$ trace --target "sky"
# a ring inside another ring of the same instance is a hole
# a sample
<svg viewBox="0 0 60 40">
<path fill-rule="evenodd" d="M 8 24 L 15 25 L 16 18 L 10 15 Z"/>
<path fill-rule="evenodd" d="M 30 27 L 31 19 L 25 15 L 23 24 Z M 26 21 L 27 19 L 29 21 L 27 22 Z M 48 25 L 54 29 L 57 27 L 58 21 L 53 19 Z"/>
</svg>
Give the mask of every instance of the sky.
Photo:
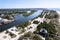
<svg viewBox="0 0 60 40">
<path fill-rule="evenodd" d="M 60 0 L 0 0 L 0 8 L 60 8 Z"/>
</svg>

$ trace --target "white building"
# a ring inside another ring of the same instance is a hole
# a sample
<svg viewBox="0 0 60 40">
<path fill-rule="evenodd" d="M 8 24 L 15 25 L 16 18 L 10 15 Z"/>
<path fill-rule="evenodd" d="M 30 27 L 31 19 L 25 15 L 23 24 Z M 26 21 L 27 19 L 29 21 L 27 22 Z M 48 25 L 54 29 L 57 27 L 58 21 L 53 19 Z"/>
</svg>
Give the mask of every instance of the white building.
<svg viewBox="0 0 60 40">
<path fill-rule="evenodd" d="M 31 13 L 31 11 L 27 11 L 27 13 Z"/>
</svg>

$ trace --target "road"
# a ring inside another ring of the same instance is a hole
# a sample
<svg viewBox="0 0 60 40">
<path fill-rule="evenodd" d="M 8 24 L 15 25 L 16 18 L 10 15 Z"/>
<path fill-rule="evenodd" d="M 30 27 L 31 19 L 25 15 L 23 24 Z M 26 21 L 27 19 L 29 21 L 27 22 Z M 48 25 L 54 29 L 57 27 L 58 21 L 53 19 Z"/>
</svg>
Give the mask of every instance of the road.
<svg viewBox="0 0 60 40">
<path fill-rule="evenodd" d="M 31 29 L 28 29 L 23 33 L 17 36 L 15 39 L 16 40 L 18 39 L 26 33 L 30 32 L 28 31 L 34 32 L 37 27 L 40 23 L 36 24 L 32 24 L 28 26 L 28 28 L 29 28 Z M 44 21 L 45 16 L 47 15 L 45 14 L 42 19 L 44 20 L 40 20 L 40 21 Z M 42 37 L 43 40 L 44 40 L 46 39 Z M 30 28 L 31 26 L 32 28 Z M 37 17 L 37 19 L 38 19 L 38 18 Z M 41 18 L 40 17 L 40 19 L 41 19 Z M 34 21 L 34 20 L 33 19 L 33 21 Z M 26 27 L 26 28 L 27 28 L 27 27 Z"/>
</svg>

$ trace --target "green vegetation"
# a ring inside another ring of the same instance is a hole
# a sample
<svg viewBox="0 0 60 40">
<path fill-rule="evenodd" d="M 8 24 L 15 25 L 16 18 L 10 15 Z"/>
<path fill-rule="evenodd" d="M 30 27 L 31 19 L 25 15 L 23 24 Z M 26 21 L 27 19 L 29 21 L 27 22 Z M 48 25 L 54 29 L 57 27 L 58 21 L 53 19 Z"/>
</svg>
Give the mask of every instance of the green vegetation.
<svg viewBox="0 0 60 40">
<path fill-rule="evenodd" d="M 13 34 L 7 30 L 6 31 L 5 33 L 7 34 L 8 32 L 9 34 L 11 37 L 11 38 L 15 38 L 16 36 L 17 35 Z"/>
<path fill-rule="evenodd" d="M 17 30 L 18 28 L 19 34 L 25 32 L 25 29 L 23 29 L 32 23 L 28 21 L 24 23 L 16 26 Z"/>
<path fill-rule="evenodd" d="M 6 34 L 10 32 L 7 30 L 6 30 L 5 34 L 6 32 Z"/>
<path fill-rule="evenodd" d="M 53 40 L 49 37 L 50 36 L 46 37 L 46 39 L 44 40 Z"/>
<path fill-rule="evenodd" d="M 14 12 L 10 12 L 4 13 L 4 17 L 3 15 L 2 18 L 9 19 L 11 17 L 15 18 L 13 17 L 19 14 L 23 14 L 24 17 L 25 15 L 25 17 L 30 15 L 34 13 L 36 10 L 31 10 L 31 13 L 27 13 L 26 11 L 18 12 L 19 11 L 12 13 Z"/>
<path fill-rule="evenodd" d="M 46 39 L 47 40 L 52 40 L 54 37 L 57 32 L 56 28 L 55 30 L 55 25 L 54 25 L 50 22 L 51 23 L 44 22 L 40 24 L 37 26 L 37 30 L 33 33 L 36 33 L 42 28 L 46 29 L 48 31 Z M 51 39 L 51 38 L 52 38 L 52 39 Z"/>
<path fill-rule="evenodd" d="M 31 13 L 23 12 L 19 12 L 19 14 L 23 14 L 24 17 L 25 15 L 25 17 L 30 15 L 34 13 L 36 10 L 31 10 Z"/>
<path fill-rule="evenodd" d="M 36 33 L 33 38 L 33 40 L 41 40 L 43 39 L 39 36 L 41 35 L 36 35 Z"/>
<path fill-rule="evenodd" d="M 31 22 L 27 21 L 29 22 L 26 22 L 22 24 L 15 26 L 18 28 L 19 27 L 24 28 L 31 24 Z"/>
<path fill-rule="evenodd" d="M 37 21 L 32 22 L 35 24 L 36 24 L 40 23 Z"/>
<path fill-rule="evenodd" d="M 29 31 L 29 32 L 24 34 L 24 37 L 28 37 L 33 36 L 33 33 Z"/>
<path fill-rule="evenodd" d="M 50 19 L 57 18 L 58 18 L 58 15 L 56 11 L 51 10 L 49 15 L 47 15 L 44 17 Z"/>
<path fill-rule="evenodd" d="M 51 10 L 50 13 L 48 14 L 49 11 L 44 10 L 41 14 L 41 15 L 37 16 L 40 17 L 42 18 L 45 13 L 46 14 L 45 18 L 51 19 L 56 18 L 58 18 L 58 15 L 56 11 Z M 43 13 L 44 11 L 44 14 Z"/>
<path fill-rule="evenodd" d="M 5 15 L 0 17 L 4 18 L 2 19 L 6 19 L 10 20 L 14 19 L 14 16 L 12 15 Z"/>
<path fill-rule="evenodd" d="M 9 16 L 8 15 L 4 15 L 4 16 L 1 17 L 3 18 L 7 18 L 8 20 Z"/>
<path fill-rule="evenodd" d="M 41 24 L 37 26 L 37 30 L 41 30 L 39 29 L 44 28 L 51 34 L 52 33 L 56 33 L 57 32 L 54 25 L 53 25 L 49 23 L 43 22 L 45 23 L 41 23 Z"/>
<path fill-rule="evenodd" d="M 14 34 L 10 33 L 8 34 L 12 37 L 10 38 L 15 38 L 17 36 Z"/>
<path fill-rule="evenodd" d="M 24 38 L 27 39 L 28 38 L 32 40 L 42 40 L 42 39 L 39 35 L 35 34 L 31 33 L 33 32 L 29 32 L 27 33 L 18 39 L 19 40 L 23 40 Z"/>
<path fill-rule="evenodd" d="M 16 13 L 18 15 L 19 14 L 23 14 L 23 16 L 28 16 L 34 13 L 36 10 L 31 10 L 31 13 L 27 13 L 26 11 L 17 12 L 19 11 L 12 13 L 9 12 L 4 15 L 9 15 L 15 16 Z M 6 16 L 4 16 L 4 17 L 5 17 Z M 14 14 L 14 15 L 13 15 L 13 14 Z"/>
</svg>

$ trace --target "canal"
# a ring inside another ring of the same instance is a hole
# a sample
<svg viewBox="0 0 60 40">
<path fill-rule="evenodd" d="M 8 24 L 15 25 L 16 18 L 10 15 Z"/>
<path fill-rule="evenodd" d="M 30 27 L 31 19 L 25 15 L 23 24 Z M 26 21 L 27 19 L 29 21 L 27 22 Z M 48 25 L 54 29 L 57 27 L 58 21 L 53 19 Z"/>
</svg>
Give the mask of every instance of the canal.
<svg viewBox="0 0 60 40">
<path fill-rule="evenodd" d="M 10 28 L 19 24 L 21 24 L 28 21 L 34 19 L 32 18 L 36 18 L 39 14 L 40 15 L 43 10 L 39 10 L 35 12 L 31 15 L 26 17 L 23 16 L 23 14 L 18 14 L 20 15 L 15 16 L 15 21 L 14 21 L 10 23 L 5 25 L 1 25 L 0 28 L 0 32 L 4 31 L 5 30 Z"/>
</svg>

